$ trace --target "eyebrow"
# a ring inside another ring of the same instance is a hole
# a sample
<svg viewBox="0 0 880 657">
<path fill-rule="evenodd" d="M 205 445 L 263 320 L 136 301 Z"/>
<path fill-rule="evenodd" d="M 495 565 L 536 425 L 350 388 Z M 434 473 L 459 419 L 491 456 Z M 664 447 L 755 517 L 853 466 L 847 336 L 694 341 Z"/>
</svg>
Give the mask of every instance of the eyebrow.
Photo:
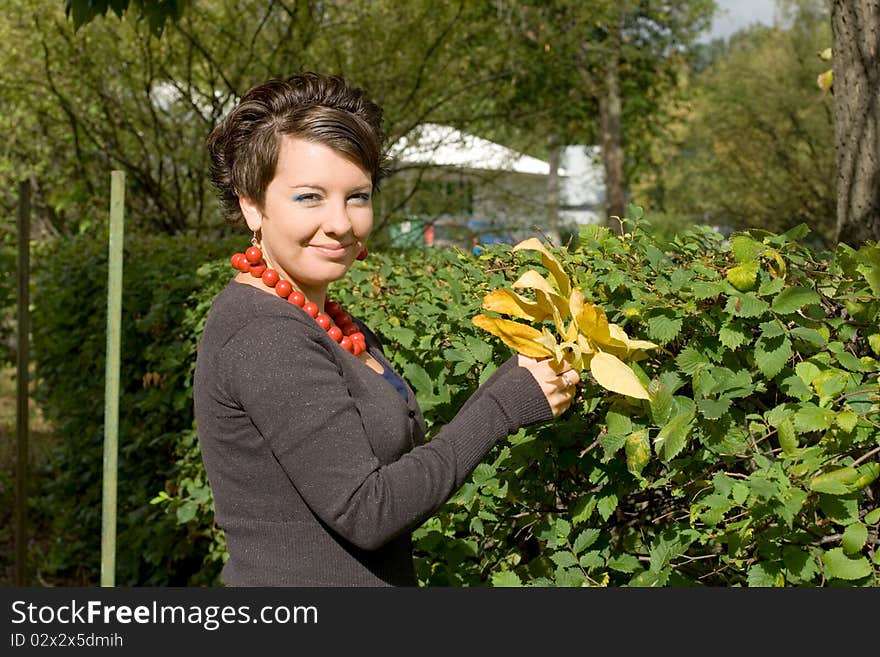
<svg viewBox="0 0 880 657">
<path fill-rule="evenodd" d="M 293 190 L 304 188 L 314 189 L 326 193 L 327 189 L 321 185 L 308 183 L 300 183 L 298 184 L 294 184 L 288 185 L 288 189 Z M 349 189 L 350 192 L 355 191 L 371 191 L 373 187 L 371 183 L 364 183 L 366 184 L 353 187 Z"/>
</svg>

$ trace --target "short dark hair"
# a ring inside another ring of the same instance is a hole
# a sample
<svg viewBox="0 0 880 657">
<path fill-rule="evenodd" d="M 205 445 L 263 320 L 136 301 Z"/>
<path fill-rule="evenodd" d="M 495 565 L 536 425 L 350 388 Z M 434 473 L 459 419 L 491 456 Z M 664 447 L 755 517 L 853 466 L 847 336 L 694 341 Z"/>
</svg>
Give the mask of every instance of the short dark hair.
<svg viewBox="0 0 880 657">
<path fill-rule="evenodd" d="M 353 86 L 341 76 L 306 72 L 283 79 L 271 79 L 250 89 L 208 136 L 207 143 L 211 159 L 211 181 L 218 190 L 226 220 L 235 223 L 244 222 L 238 200 L 240 195 L 250 199 L 260 206 L 264 203 L 266 189 L 276 173 L 281 135 L 288 135 L 325 145 L 351 159 L 368 172 L 375 191 L 387 171 L 383 149 L 382 108 L 370 99 L 363 89 Z"/>
</svg>

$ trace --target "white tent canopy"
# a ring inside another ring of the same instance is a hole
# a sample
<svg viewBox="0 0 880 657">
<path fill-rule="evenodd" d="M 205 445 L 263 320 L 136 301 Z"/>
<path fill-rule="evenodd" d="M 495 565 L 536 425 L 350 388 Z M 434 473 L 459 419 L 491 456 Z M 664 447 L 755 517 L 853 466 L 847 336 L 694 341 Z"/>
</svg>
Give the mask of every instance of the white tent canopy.
<svg viewBox="0 0 880 657">
<path fill-rule="evenodd" d="M 404 163 L 463 168 L 479 170 L 504 171 L 537 175 L 549 175 L 550 169 L 549 164 L 544 160 L 519 153 L 502 145 L 480 137 L 462 132 L 450 126 L 427 123 L 419 126 L 393 144 L 389 151 L 390 157 Z M 557 175 L 566 176 L 565 170 L 559 167 Z"/>
</svg>

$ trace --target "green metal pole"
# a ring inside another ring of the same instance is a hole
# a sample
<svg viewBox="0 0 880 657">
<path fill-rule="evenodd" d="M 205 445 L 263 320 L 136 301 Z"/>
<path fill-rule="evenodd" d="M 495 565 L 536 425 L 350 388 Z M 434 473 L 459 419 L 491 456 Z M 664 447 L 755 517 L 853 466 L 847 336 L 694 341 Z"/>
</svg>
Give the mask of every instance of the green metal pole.
<svg viewBox="0 0 880 657">
<path fill-rule="evenodd" d="M 125 173 L 117 170 L 111 172 L 110 223 L 109 244 L 107 322 L 107 343 L 106 347 L 103 478 L 101 580 L 101 586 L 110 587 L 115 586 L 118 444 L 119 381 L 120 358 L 124 215 Z"/>
<path fill-rule="evenodd" d="M 30 182 L 26 180 L 20 183 L 19 192 L 18 231 L 18 266 L 17 287 L 18 291 L 17 380 L 17 409 L 16 418 L 17 442 L 15 514 L 15 566 L 14 575 L 15 585 L 21 587 L 26 585 L 27 575 L 27 528 L 26 507 L 28 483 L 29 399 L 29 255 L 30 229 Z"/>
</svg>

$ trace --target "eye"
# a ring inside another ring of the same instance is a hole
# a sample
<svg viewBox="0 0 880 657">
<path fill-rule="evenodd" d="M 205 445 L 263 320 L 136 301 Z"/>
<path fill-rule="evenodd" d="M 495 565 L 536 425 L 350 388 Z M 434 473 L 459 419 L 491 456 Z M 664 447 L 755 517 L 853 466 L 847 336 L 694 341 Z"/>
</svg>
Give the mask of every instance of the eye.
<svg viewBox="0 0 880 657">
<path fill-rule="evenodd" d="M 372 195 L 368 192 L 360 192 L 356 193 L 349 197 L 349 200 L 354 202 L 358 204 L 365 204 L 369 203 Z"/>
<path fill-rule="evenodd" d="M 312 204 L 316 203 L 320 201 L 320 195 L 315 193 L 305 193 L 299 194 L 293 197 L 294 202 L 308 204 Z"/>
</svg>

